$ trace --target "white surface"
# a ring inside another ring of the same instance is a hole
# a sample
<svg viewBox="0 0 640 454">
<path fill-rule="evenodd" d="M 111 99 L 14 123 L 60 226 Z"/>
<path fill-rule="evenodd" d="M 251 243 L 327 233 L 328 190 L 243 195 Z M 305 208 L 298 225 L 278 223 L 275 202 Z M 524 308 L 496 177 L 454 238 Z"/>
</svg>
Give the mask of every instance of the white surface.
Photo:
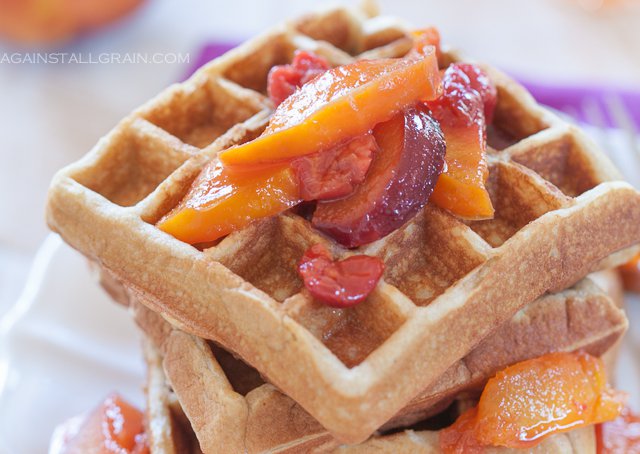
<svg viewBox="0 0 640 454">
<path fill-rule="evenodd" d="M 10 313 L 0 321 L 0 453 L 20 454 L 45 452 L 55 426 L 68 418 L 84 412 L 92 408 L 111 391 L 118 391 L 139 406 L 143 406 L 143 366 L 139 339 L 131 318 L 125 309 L 109 300 L 90 274 L 85 259 L 51 234 L 40 249 L 23 296 Z M 626 335 L 618 372 L 619 387 L 632 393 L 631 405 L 640 410 L 640 329 L 636 329 Z M 629 298 L 628 313 L 632 326 L 640 327 L 640 297 Z"/>
<path fill-rule="evenodd" d="M 69 417 L 82 413 L 94 407 L 111 392 L 117 390 L 137 405 L 142 406 L 143 366 L 139 338 L 131 317 L 124 308 L 110 301 L 90 273 L 85 259 L 66 245 L 56 236 L 50 235 L 39 251 L 22 298 L 0 322 L 0 453 L 14 454 L 45 453 L 54 427 Z"/>
</svg>

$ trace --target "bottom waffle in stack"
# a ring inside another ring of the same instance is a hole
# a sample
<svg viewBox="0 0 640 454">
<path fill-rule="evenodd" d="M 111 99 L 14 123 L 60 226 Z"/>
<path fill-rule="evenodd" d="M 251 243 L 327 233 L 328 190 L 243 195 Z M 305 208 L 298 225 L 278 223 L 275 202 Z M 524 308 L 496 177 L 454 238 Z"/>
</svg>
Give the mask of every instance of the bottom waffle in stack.
<svg viewBox="0 0 640 454">
<path fill-rule="evenodd" d="M 195 434 L 186 417 L 177 397 L 168 382 L 164 370 L 162 356 L 148 339 L 145 343 L 145 358 L 147 365 L 147 401 L 148 441 L 151 454 L 198 454 L 202 453 Z M 289 431 L 293 418 L 299 417 L 292 411 L 297 405 L 286 397 L 281 395 L 282 404 L 289 405 L 290 414 L 278 415 L 264 415 L 268 426 L 278 426 L 278 416 L 284 416 L 284 421 L 280 431 L 293 439 L 291 443 L 258 451 L 247 449 L 239 452 L 291 453 L 298 452 L 331 453 L 401 453 L 434 454 L 440 452 L 437 430 L 430 429 L 415 430 L 409 429 L 386 435 L 376 435 L 360 445 L 341 446 L 326 440 L 305 436 L 303 432 L 307 427 L 309 416 L 304 414 L 299 422 L 301 429 Z M 528 453 L 596 453 L 596 447 L 594 427 L 585 427 L 550 437 Z M 241 431 L 244 424 L 243 420 L 232 412 L 225 414 L 225 405 L 219 402 L 210 402 L 212 412 L 220 412 L 221 419 L 227 417 L 230 423 L 236 423 L 237 431 Z M 230 387 L 230 382 L 224 383 L 225 376 L 219 376 L 223 381 L 215 383 L 219 388 L 219 393 L 227 393 L 232 400 L 235 392 Z M 518 453 L 522 451 L 503 448 L 487 449 L 486 454 L 497 453 Z M 221 447 L 214 452 L 230 452 L 228 447 Z M 214 359 L 214 370 L 221 367 Z M 266 392 L 280 393 L 273 388 Z M 438 424 L 438 420 L 434 418 L 433 425 Z M 270 405 L 264 405 L 266 411 Z M 220 438 L 226 438 L 222 433 Z"/>
<path fill-rule="evenodd" d="M 438 429 L 453 421 L 461 409 L 473 403 L 487 379 L 508 365 L 555 351 L 584 351 L 597 356 L 605 355 L 610 370 L 615 360 L 615 345 L 628 326 L 622 307 L 622 291 L 617 277 L 612 271 L 587 277 L 570 289 L 545 296 L 530 304 L 446 372 L 435 384 L 415 399 L 370 439 L 359 445 L 342 445 L 294 401 L 264 380 L 255 370 L 214 344 L 174 328 L 162 318 L 135 300 L 129 301 L 136 320 L 145 335 L 145 357 L 148 368 L 147 401 L 147 422 L 150 451 L 154 454 L 190 452 L 194 453 L 341 452 L 440 453 Z M 596 453 L 594 425 L 551 436 L 531 450 L 491 448 L 484 452 Z"/>
</svg>

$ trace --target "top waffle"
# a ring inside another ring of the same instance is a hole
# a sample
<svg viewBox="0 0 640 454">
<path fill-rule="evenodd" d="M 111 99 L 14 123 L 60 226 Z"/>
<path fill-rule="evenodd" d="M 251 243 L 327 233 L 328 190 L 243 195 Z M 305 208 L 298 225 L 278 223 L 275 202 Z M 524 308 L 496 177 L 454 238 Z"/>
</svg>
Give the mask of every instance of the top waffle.
<svg viewBox="0 0 640 454">
<path fill-rule="evenodd" d="M 337 65 L 361 58 L 402 56 L 412 45 L 404 28 L 385 17 L 364 17 L 343 8 L 303 18 L 250 41 L 205 66 L 185 83 L 171 87 L 124 119 L 85 158 L 57 173 L 49 193 L 48 223 L 73 246 L 98 263 L 165 318 L 186 331 L 216 341 L 246 360 L 344 442 L 361 442 L 525 304 L 548 291 L 562 290 L 593 270 L 618 263 L 626 254 L 610 255 L 640 241 L 640 194 L 620 179 L 610 162 L 577 130 L 540 107 L 522 88 L 496 70 L 485 68 L 498 88 L 498 106 L 488 134 L 490 175 L 488 186 L 497 215 L 490 221 L 464 222 L 430 205 L 406 225 L 386 237 L 355 252 L 379 256 L 385 263 L 385 276 L 371 296 L 355 308 L 335 310 L 311 300 L 296 272 L 296 264 L 309 245 L 324 243 L 338 256 L 350 254 L 313 229 L 307 221 L 291 212 L 257 222 L 199 250 L 158 230 L 154 224 L 182 198 L 200 169 L 221 150 L 256 137 L 267 124 L 272 107 L 265 95 L 267 72 L 274 65 L 289 62 L 296 49 L 312 50 Z M 442 66 L 460 58 L 453 53 L 444 54 Z"/>
</svg>

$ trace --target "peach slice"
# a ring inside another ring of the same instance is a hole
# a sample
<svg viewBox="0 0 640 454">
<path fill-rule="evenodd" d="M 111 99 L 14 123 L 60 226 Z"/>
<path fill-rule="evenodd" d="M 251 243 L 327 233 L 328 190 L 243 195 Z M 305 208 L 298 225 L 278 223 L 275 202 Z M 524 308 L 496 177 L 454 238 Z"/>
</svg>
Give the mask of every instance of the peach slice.
<svg viewBox="0 0 640 454">
<path fill-rule="evenodd" d="M 494 209 L 488 193 L 485 187 L 485 181 L 488 175 L 488 168 L 484 152 L 484 140 L 481 136 L 483 132 L 478 129 L 450 126 L 441 123 L 447 146 L 446 163 L 446 170 L 440 177 L 436 185 L 431 199 L 434 204 L 462 218 L 471 220 L 488 219 L 492 218 L 494 214 Z"/>
<path fill-rule="evenodd" d="M 366 135 L 329 150 L 298 158 L 288 165 L 282 165 L 249 172 L 233 173 L 216 161 L 212 161 L 195 180 L 187 194 L 179 204 L 156 224 L 160 229 L 187 243 L 194 244 L 214 241 L 236 230 L 242 229 L 255 220 L 279 214 L 305 200 L 312 200 L 341 197 L 349 194 L 364 178 L 377 146 L 372 136 Z"/>
<path fill-rule="evenodd" d="M 148 454 L 149 450 L 145 430 L 143 413 L 125 401 L 119 395 L 115 394 L 110 396 L 87 416 L 75 435 L 66 441 L 63 451 L 65 454 L 98 453 L 115 453 Z"/>
<path fill-rule="evenodd" d="M 622 265 L 618 268 L 619 272 L 624 284 L 625 289 L 628 291 L 640 293 L 640 254 L 637 254 L 633 259 L 626 263 Z"/>
<path fill-rule="evenodd" d="M 292 169 L 288 166 L 271 168 L 260 172 L 237 174 L 228 172 L 219 162 L 214 161 L 205 168 L 194 182 L 190 190 L 181 203 L 159 221 L 157 225 L 160 229 L 187 243 L 193 244 L 214 241 L 234 231 L 245 227 L 255 220 L 277 214 L 301 202 L 297 179 Z"/>
<path fill-rule="evenodd" d="M 510 366 L 488 381 L 477 406 L 465 413 L 451 426 L 441 432 L 441 447 L 445 453 L 480 452 L 483 446 L 502 446 L 512 448 L 531 448 L 551 434 L 565 432 L 575 428 L 616 419 L 622 411 L 625 395 L 610 388 L 607 384 L 606 372 L 601 360 L 584 353 L 552 353 L 547 355 Z"/>
<path fill-rule="evenodd" d="M 289 64 L 273 66 L 268 74 L 267 91 L 269 97 L 276 107 L 278 106 L 301 86 L 322 74 L 330 68 L 328 61 L 312 52 L 299 50 L 295 51 L 293 61 Z"/>
<path fill-rule="evenodd" d="M 113 0 L 109 1 L 97 0 L 0 0 L 0 36 L 7 38 L 18 43 L 31 46 L 36 45 L 48 45 L 67 41 L 82 33 L 94 30 L 103 26 L 126 15 L 144 3 L 144 0 Z"/>
<path fill-rule="evenodd" d="M 494 217 L 494 210 L 485 185 L 488 174 L 486 158 L 486 122 L 491 118 L 496 100 L 496 90 L 483 72 L 475 66 L 467 64 L 451 64 L 445 72 L 443 79 L 443 93 L 441 97 L 427 103 L 432 110 L 434 116 L 440 123 L 447 145 L 447 152 L 445 158 L 447 166 L 437 183 L 431 199 L 435 204 L 464 219 L 485 219 Z"/>
<path fill-rule="evenodd" d="M 425 48 L 429 46 L 434 46 L 436 50 L 436 54 L 438 58 L 441 58 L 442 51 L 441 50 L 441 37 L 438 29 L 434 27 L 430 27 L 422 29 L 416 30 L 411 33 L 413 40 L 413 47 L 411 53 L 423 54 Z"/>
<path fill-rule="evenodd" d="M 326 149 L 370 131 L 376 124 L 390 119 L 395 114 L 421 100 L 431 100 L 437 96 L 440 83 L 435 48 L 426 48 L 424 55 L 417 55 L 412 58 L 394 59 L 364 60 L 331 69 L 304 85 L 281 103 L 274 113 L 264 133 L 253 141 L 230 148 L 220 154 L 220 160 L 225 166 L 250 167 L 285 161 Z"/>
</svg>

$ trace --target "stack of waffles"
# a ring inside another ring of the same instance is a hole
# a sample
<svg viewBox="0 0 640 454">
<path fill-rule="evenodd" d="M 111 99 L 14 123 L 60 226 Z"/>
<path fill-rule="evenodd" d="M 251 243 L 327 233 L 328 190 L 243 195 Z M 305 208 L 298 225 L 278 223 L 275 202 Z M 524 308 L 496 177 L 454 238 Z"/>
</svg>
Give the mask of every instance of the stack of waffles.
<svg viewBox="0 0 640 454">
<path fill-rule="evenodd" d="M 621 308 L 623 299 L 619 278 L 610 271 L 588 276 L 570 289 L 543 297 L 530 304 L 450 368 L 431 386 L 365 443 L 345 446 L 294 401 L 272 385 L 265 382 L 258 372 L 217 345 L 174 328 L 160 316 L 133 299 L 130 303 L 136 321 L 145 335 L 145 355 L 148 371 L 147 394 L 147 415 L 150 429 L 149 438 L 152 453 L 193 452 L 241 452 L 258 453 L 277 452 L 434 453 L 438 453 L 438 429 L 478 396 L 478 391 L 490 376 L 507 365 L 554 351 L 583 350 L 595 355 L 607 354 L 607 363 L 614 363 L 614 345 L 626 328 L 626 319 Z M 593 428 L 590 427 L 551 437 L 530 452 L 549 453 L 595 453 Z M 449 406 L 455 398 L 455 404 L 446 415 L 430 418 Z M 502 449 L 495 452 L 506 453 L 510 450 Z"/>
<path fill-rule="evenodd" d="M 182 199 L 200 170 L 221 151 L 259 136 L 274 108 L 265 94 L 269 68 L 290 62 L 296 49 L 310 50 L 337 66 L 359 59 L 403 56 L 413 45 L 407 29 L 396 21 L 367 12 L 336 9 L 295 20 L 248 42 L 204 66 L 188 81 L 171 87 L 127 117 L 85 157 L 56 174 L 49 193 L 47 222 L 70 244 L 99 265 L 106 289 L 117 299 L 130 305 L 146 336 L 150 432 L 155 452 L 274 452 L 343 451 L 437 452 L 437 432 L 425 430 L 403 431 L 406 427 L 437 427 L 446 408 L 451 413 L 467 404 L 490 376 L 507 365 L 553 351 L 584 350 L 599 356 L 615 344 L 626 328 L 626 317 L 609 295 L 586 275 L 622 263 L 634 254 L 640 241 L 640 193 L 624 182 L 607 158 L 578 130 L 536 104 L 524 89 L 496 70 L 483 66 L 498 89 L 496 115 L 487 132 L 489 171 L 488 189 L 496 212 L 492 221 L 464 221 L 429 204 L 403 227 L 375 242 L 349 252 L 313 228 L 307 220 L 291 212 L 258 221 L 214 243 L 192 247 L 159 230 L 154 224 Z M 309 247 L 320 242 L 339 257 L 355 253 L 379 256 L 385 264 L 385 275 L 371 295 L 355 308 L 335 309 L 313 300 L 297 274 L 297 263 Z M 593 429 L 587 428 L 548 438 L 538 452 L 589 452 L 593 447 Z M 443 66 L 466 59 L 454 51 L 445 51 L 438 62 Z"/>
</svg>

